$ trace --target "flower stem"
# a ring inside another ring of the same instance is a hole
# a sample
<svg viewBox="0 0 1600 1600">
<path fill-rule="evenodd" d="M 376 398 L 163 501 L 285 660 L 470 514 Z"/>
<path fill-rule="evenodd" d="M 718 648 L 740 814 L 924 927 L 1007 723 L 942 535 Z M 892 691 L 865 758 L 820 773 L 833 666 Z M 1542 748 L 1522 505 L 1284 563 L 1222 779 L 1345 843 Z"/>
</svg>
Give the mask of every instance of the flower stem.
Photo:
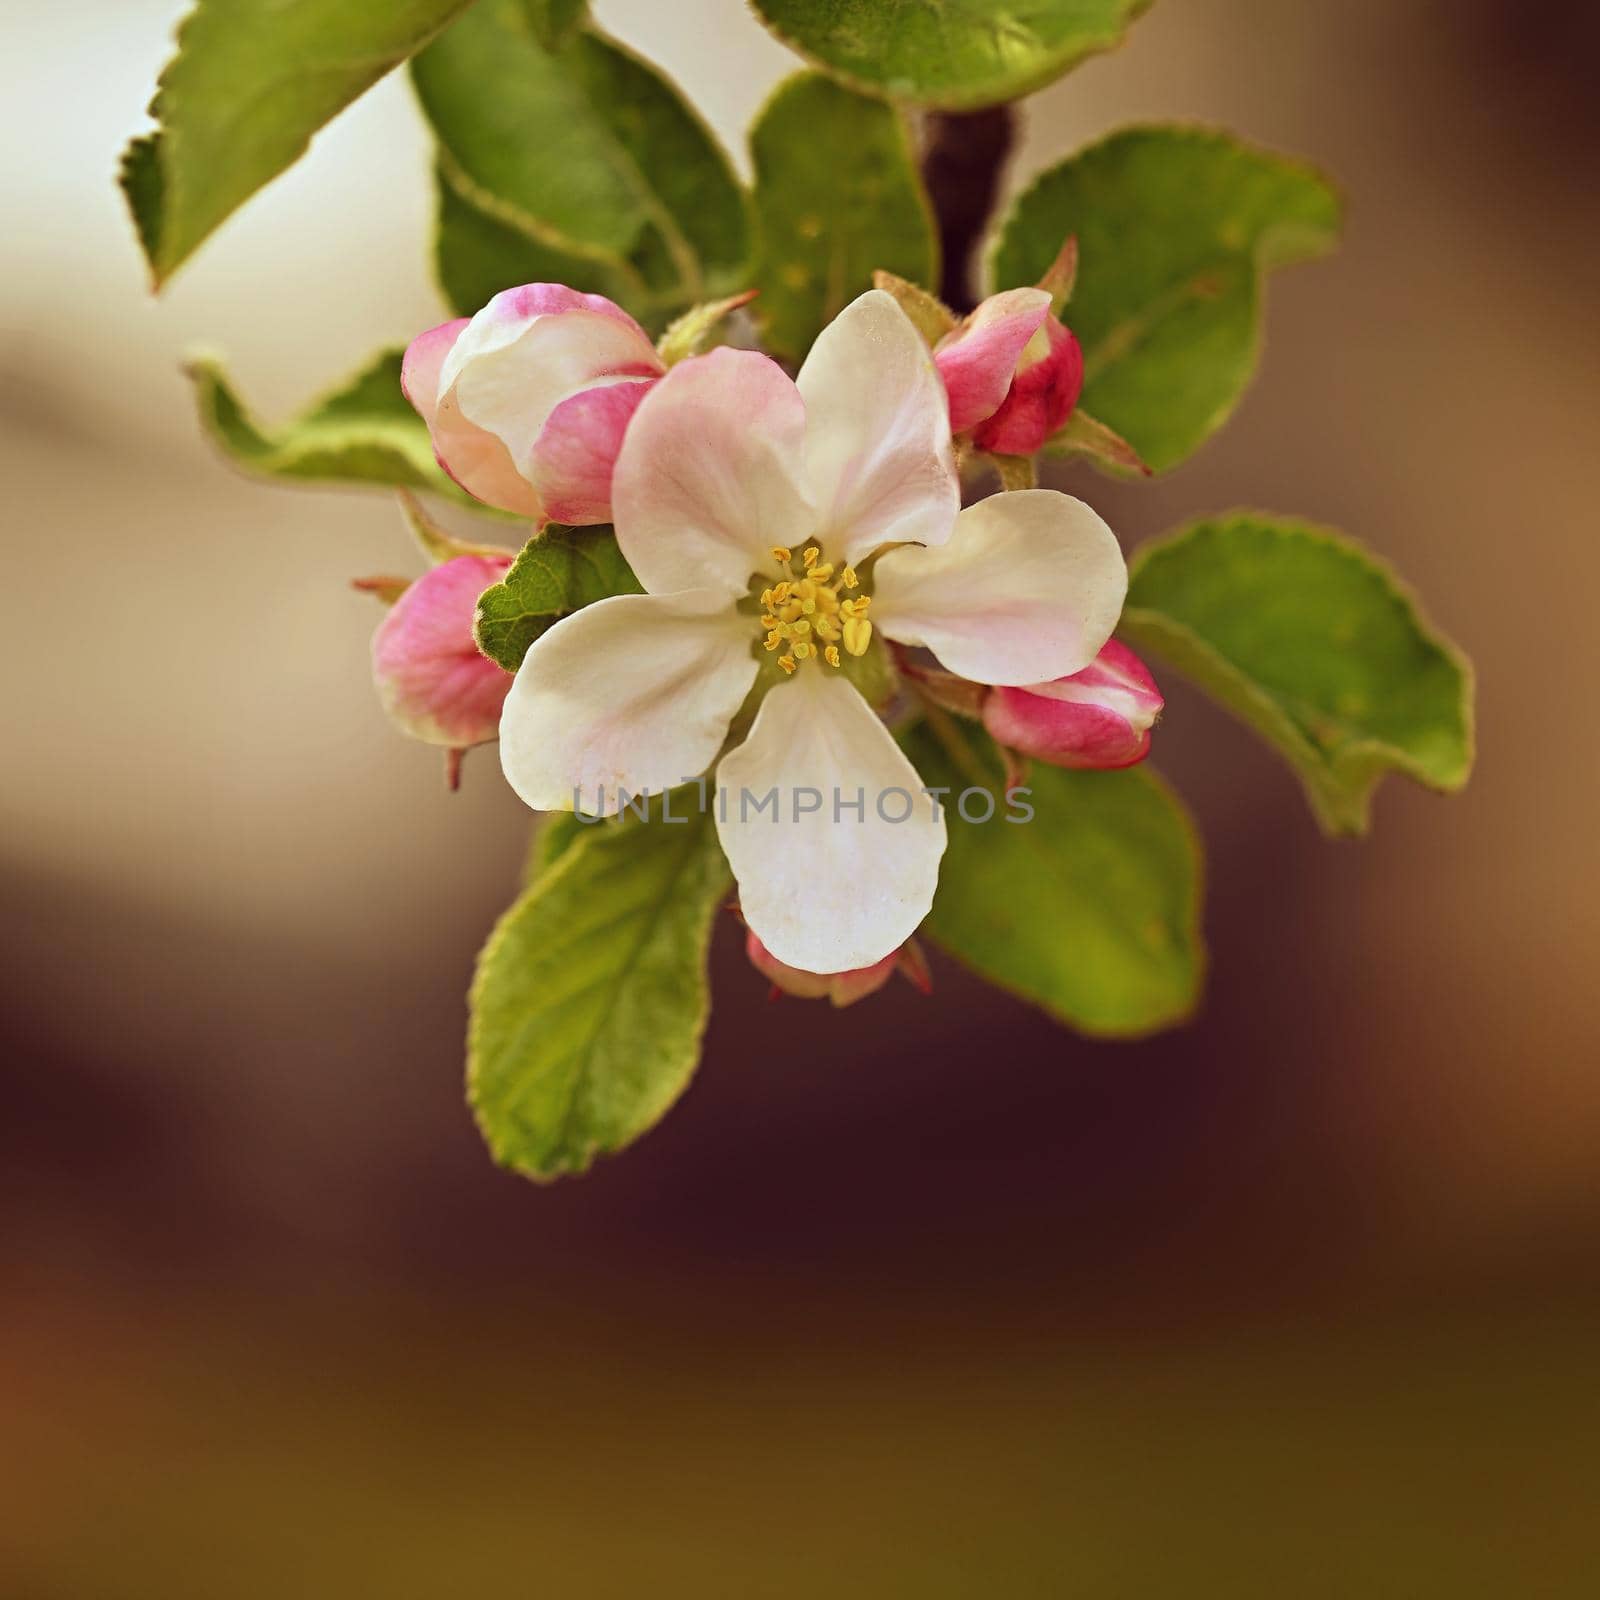
<svg viewBox="0 0 1600 1600">
<path fill-rule="evenodd" d="M 984 770 L 983 763 L 971 746 L 952 715 L 918 690 L 918 697 L 925 720 L 959 771 L 977 787 L 993 790 L 993 776 Z"/>
</svg>

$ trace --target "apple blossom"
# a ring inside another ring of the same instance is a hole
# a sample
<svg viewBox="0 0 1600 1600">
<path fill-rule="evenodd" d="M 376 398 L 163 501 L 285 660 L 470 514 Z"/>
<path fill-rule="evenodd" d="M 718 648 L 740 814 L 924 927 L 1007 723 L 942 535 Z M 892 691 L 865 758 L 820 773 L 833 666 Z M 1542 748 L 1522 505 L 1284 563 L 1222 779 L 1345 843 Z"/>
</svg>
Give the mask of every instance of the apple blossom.
<svg viewBox="0 0 1600 1600">
<path fill-rule="evenodd" d="M 799 970 L 777 960 L 753 931 L 747 932 L 746 953 L 750 963 L 773 983 L 773 999 L 783 994 L 806 999 L 828 999 L 835 1008 L 846 1007 L 880 990 L 898 970 L 923 994 L 931 993 L 931 978 L 925 957 L 914 939 L 870 967 L 843 972 L 820 974 Z"/>
<path fill-rule="evenodd" d="M 373 635 L 372 656 L 374 679 L 383 708 L 403 731 L 425 742 L 458 750 L 495 738 L 502 706 L 512 680 L 502 668 L 479 652 L 472 631 L 477 600 L 485 588 L 502 580 L 512 561 L 509 552 L 506 556 L 460 555 L 430 569 L 401 593 Z"/>
<path fill-rule="evenodd" d="M 613 496 L 616 539 L 645 592 L 602 599 L 557 622 L 528 649 L 500 721 L 502 767 L 529 806 L 616 813 L 629 795 L 677 786 L 717 764 L 716 824 L 748 925 L 783 964 L 813 973 L 873 967 L 904 943 L 930 908 L 947 836 L 941 807 L 842 666 L 871 649 L 874 633 L 934 651 L 951 670 L 982 684 L 1032 684 L 1087 667 L 1116 626 L 1127 574 L 1115 537 L 1089 507 L 1063 494 L 1037 490 L 998 495 L 961 511 L 945 391 L 923 340 L 889 294 L 874 289 L 853 302 L 819 336 L 795 381 L 765 355 L 723 348 L 678 364 L 640 403 L 617 462 Z M 720 755 L 766 655 L 779 666 L 742 742 Z"/>
<path fill-rule="evenodd" d="M 631 414 L 666 367 L 643 328 L 611 300 L 553 284 L 533 284 L 503 291 L 471 318 L 446 323 L 418 336 L 406 350 L 402 374 L 403 392 L 426 422 L 439 464 L 463 489 L 489 504 L 536 520 L 583 524 L 609 521 L 611 474 Z"/>
<path fill-rule="evenodd" d="M 1135 765 L 1149 753 L 1152 727 L 1164 706 L 1160 692 L 1143 662 L 1121 642 L 1109 639 L 1089 667 L 1051 682 L 994 688 L 983 703 L 983 722 L 991 736 L 1008 748 L 1058 767 L 1111 770 Z"/>
</svg>

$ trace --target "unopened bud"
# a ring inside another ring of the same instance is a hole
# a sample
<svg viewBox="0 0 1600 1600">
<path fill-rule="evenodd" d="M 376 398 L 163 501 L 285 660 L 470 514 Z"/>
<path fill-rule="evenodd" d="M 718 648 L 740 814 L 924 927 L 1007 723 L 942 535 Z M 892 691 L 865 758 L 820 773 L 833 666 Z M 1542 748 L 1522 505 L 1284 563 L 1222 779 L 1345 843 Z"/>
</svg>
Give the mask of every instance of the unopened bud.
<svg viewBox="0 0 1600 1600">
<path fill-rule="evenodd" d="M 1144 759 L 1150 748 L 1150 731 L 1163 708 L 1163 699 L 1147 668 L 1131 650 L 1113 639 L 1104 646 L 1094 663 L 1077 673 L 1048 683 L 994 689 L 983 704 L 983 721 L 989 733 L 1003 746 L 1057 767 L 1109 770 L 1131 766 Z"/>
</svg>

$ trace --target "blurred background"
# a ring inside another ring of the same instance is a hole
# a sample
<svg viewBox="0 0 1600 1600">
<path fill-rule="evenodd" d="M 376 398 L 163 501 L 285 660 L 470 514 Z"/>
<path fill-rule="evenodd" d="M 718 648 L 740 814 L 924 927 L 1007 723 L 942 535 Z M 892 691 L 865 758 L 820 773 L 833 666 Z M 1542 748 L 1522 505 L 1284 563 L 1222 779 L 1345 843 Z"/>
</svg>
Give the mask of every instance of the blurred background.
<svg viewBox="0 0 1600 1600">
<path fill-rule="evenodd" d="M 1341 525 L 1391 558 L 1480 665 L 1481 772 L 1449 803 L 1391 779 L 1366 844 L 1322 841 L 1287 769 L 1219 713 L 1173 684 L 1156 758 L 1193 804 L 1210 849 L 1211 989 L 1192 1027 L 1134 1046 L 1083 1043 L 941 962 L 932 1004 L 900 985 L 852 1012 L 767 1004 L 730 923 L 714 949 L 716 1007 L 698 1080 L 657 1132 L 583 1179 L 541 1189 L 491 1167 L 461 1099 L 463 996 L 476 946 L 512 893 L 529 821 L 482 750 L 449 795 L 436 753 L 392 733 L 369 690 L 366 649 L 379 611 L 346 580 L 415 562 L 387 499 L 262 486 L 231 475 L 199 438 L 179 360 L 198 341 L 218 346 L 268 419 L 440 316 L 428 275 L 428 152 L 402 75 L 361 100 L 152 302 L 112 173 L 164 59 L 182 0 L 88 0 L 8 11 L 0 291 L 0 448 L 9 578 L 0 590 L 5 965 L 0 970 L 0 1596 L 13 1600 L 553 1593 L 587 1596 L 1591 1596 L 1599 1580 L 1600 958 L 1594 496 L 1597 14 L 1579 0 L 1161 0 L 1127 42 L 1031 101 L 1014 181 L 1129 118 L 1206 118 L 1330 167 L 1352 196 L 1344 251 L 1272 281 L 1265 369 L 1231 427 L 1189 465 L 1149 488 L 1076 478 L 1130 545 L 1195 513 L 1248 503 Z M 790 59 L 733 0 L 596 0 L 600 21 L 679 76 L 731 145 Z"/>
</svg>

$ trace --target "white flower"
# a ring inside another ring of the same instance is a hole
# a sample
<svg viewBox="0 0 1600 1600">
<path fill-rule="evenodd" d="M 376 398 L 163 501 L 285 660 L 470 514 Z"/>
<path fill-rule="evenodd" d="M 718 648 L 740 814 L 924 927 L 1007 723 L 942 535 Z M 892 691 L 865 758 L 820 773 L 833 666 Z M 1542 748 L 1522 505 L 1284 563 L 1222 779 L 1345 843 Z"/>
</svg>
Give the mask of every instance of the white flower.
<svg viewBox="0 0 1600 1600">
<path fill-rule="evenodd" d="M 602 599 L 554 625 L 527 652 L 500 723 L 502 763 L 512 787 L 533 808 L 615 812 L 621 791 L 658 793 L 707 771 L 769 653 L 788 673 L 762 700 L 746 740 L 723 756 L 717 770 L 717 824 L 747 922 L 778 961 L 820 974 L 871 966 L 901 946 L 930 909 L 946 835 L 940 806 L 838 663 L 869 648 L 871 632 L 932 649 L 953 672 L 990 685 L 1039 684 L 1091 663 L 1119 618 L 1127 575 L 1114 535 L 1087 505 L 1052 491 L 998 494 L 961 512 L 945 391 L 924 342 L 889 295 L 873 290 L 852 303 L 818 338 L 796 382 L 760 353 L 722 349 L 675 366 L 638 406 L 619 455 L 612 492 L 616 535 L 646 594 Z M 854 570 L 887 545 L 867 578 Z"/>
</svg>

